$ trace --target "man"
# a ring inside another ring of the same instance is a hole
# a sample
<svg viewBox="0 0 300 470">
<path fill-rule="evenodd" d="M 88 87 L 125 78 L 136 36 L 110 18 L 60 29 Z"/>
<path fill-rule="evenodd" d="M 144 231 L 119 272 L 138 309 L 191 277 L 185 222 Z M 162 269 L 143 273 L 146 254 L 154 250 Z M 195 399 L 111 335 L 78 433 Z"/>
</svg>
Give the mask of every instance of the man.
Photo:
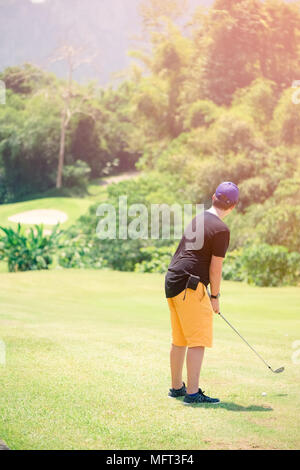
<svg viewBox="0 0 300 470">
<path fill-rule="evenodd" d="M 184 404 L 211 403 L 219 403 L 220 399 L 207 397 L 199 387 L 199 378 L 205 347 L 212 347 L 213 325 L 213 312 L 218 314 L 220 310 L 219 304 L 220 288 L 222 276 L 222 263 L 229 245 L 230 231 L 226 224 L 222 221 L 234 208 L 238 201 L 239 193 L 238 187 L 233 182 L 224 182 L 218 186 L 212 200 L 212 207 L 202 214 L 195 217 L 183 236 L 169 266 L 165 281 L 165 290 L 171 316 L 172 334 L 172 343 L 170 355 L 172 386 L 168 396 L 173 398 L 184 396 Z M 192 227 L 200 216 L 203 217 L 203 241 L 202 246 L 191 247 L 189 234 Z M 188 348 L 186 360 L 187 370 L 187 390 L 182 379 L 182 371 L 185 358 L 186 348 Z M 210 296 L 206 289 L 210 283 Z"/>
</svg>

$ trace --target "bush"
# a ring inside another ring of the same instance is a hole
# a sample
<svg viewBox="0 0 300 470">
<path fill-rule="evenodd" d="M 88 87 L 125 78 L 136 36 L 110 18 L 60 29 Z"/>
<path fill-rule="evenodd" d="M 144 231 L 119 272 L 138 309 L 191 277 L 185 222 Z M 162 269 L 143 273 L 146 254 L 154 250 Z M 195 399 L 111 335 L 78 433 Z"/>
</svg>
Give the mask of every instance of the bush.
<svg viewBox="0 0 300 470">
<path fill-rule="evenodd" d="M 260 240 L 272 245 L 276 245 L 285 246 L 290 251 L 299 251 L 300 249 L 299 231 L 300 221 L 300 206 L 296 204 L 292 205 L 281 203 L 283 204 L 265 210 L 263 216 L 256 227 L 256 232 Z"/>
<path fill-rule="evenodd" d="M 215 139 L 216 145 L 219 151 L 226 155 L 230 152 L 237 153 L 253 148 L 257 145 L 256 140 L 257 140 L 253 126 L 247 119 L 241 120 L 243 119 L 232 112 L 227 112 L 222 115 L 214 125 L 214 132 L 211 137 Z"/>
<path fill-rule="evenodd" d="M 64 268 L 86 268 L 101 269 L 105 267 L 106 265 L 105 261 L 101 258 L 97 252 L 97 246 L 83 234 L 79 232 L 74 232 L 74 229 L 71 229 L 65 233 L 63 245 L 58 256 L 58 264 Z"/>
<path fill-rule="evenodd" d="M 255 125 L 262 129 L 268 126 L 272 118 L 274 110 L 277 100 L 276 87 L 275 83 L 264 78 L 258 78 L 253 81 L 249 87 L 238 89 L 234 96 L 233 107 L 242 107 L 244 114 L 251 116 Z"/>
<path fill-rule="evenodd" d="M 293 95 L 295 90 L 289 88 L 283 92 L 282 95 L 274 112 L 273 120 L 271 123 L 271 128 L 275 143 L 279 144 L 281 143 L 287 146 L 300 145 L 300 128 L 299 109 L 299 105 L 296 105 L 293 101 Z"/>
<path fill-rule="evenodd" d="M 26 234 L 24 227 L 22 227 L 19 223 L 17 229 L 1 227 L 0 228 L 4 234 L 0 239 L 0 259 L 8 262 L 8 271 L 11 272 L 37 270 L 44 270 L 49 268 L 53 260 L 52 255 L 58 246 L 58 240 L 60 235 L 57 225 L 49 236 L 44 235 L 42 225 L 30 228 Z"/>
<path fill-rule="evenodd" d="M 259 203 L 263 203 L 269 198 L 272 193 L 269 182 L 264 178 L 260 176 L 254 176 L 256 177 L 249 178 L 245 180 L 239 184 L 240 195 L 239 202 L 239 209 L 242 210 L 249 206 L 253 204 Z"/>
<path fill-rule="evenodd" d="M 79 218 L 74 228 L 74 232 L 81 233 L 84 238 L 86 245 L 92 244 L 93 248 L 93 255 L 94 259 L 102 259 L 106 266 L 113 269 L 123 271 L 134 271 L 135 265 L 149 259 L 149 256 L 143 249 L 150 246 L 155 246 L 159 247 L 173 244 L 172 240 L 153 240 L 149 238 L 133 239 L 129 238 L 125 239 L 99 239 L 96 232 L 98 223 L 101 220 L 96 216 L 98 204 L 90 207 L 87 214 Z M 151 222 L 150 218 L 151 210 L 150 203 L 170 203 L 173 196 L 172 191 L 169 191 L 166 185 L 166 179 L 162 176 L 156 174 L 147 176 L 110 185 L 107 189 L 108 197 L 105 203 L 111 204 L 115 210 L 116 218 L 116 236 L 119 232 L 119 198 L 126 195 L 128 208 L 131 204 L 143 204 L 148 211 L 148 236 L 150 237 L 151 231 Z M 128 221 L 127 228 L 135 217 L 135 216 L 128 216 Z M 175 221 L 171 219 L 171 235 L 173 232 L 172 225 Z"/>
<path fill-rule="evenodd" d="M 223 279 L 228 280 L 237 281 L 241 281 L 245 280 L 244 277 L 242 262 L 241 258 L 242 256 L 242 249 L 236 249 L 236 250 L 229 252 L 226 257 L 224 261 L 222 275 Z"/>
<path fill-rule="evenodd" d="M 145 248 L 141 250 L 143 254 L 147 257 L 147 259 L 135 265 L 135 271 L 143 273 L 166 273 L 172 257 L 176 249 L 175 245 L 167 247 L 155 247 L 153 246 Z"/>
<path fill-rule="evenodd" d="M 199 100 L 194 103 L 190 105 L 186 111 L 187 115 L 184 121 L 184 129 L 190 129 L 205 126 L 203 127 L 208 127 L 214 122 L 215 122 L 218 116 L 219 110 L 218 106 L 211 101 L 207 100 Z"/>
<path fill-rule="evenodd" d="M 295 252 L 290 253 L 285 247 L 279 246 L 271 246 L 263 243 L 259 245 L 251 245 L 242 249 L 232 252 L 228 257 L 224 264 L 223 278 L 229 280 L 242 281 L 246 281 L 250 284 L 254 284 L 261 287 L 272 286 L 295 285 L 300 282 L 300 254 Z"/>
<path fill-rule="evenodd" d="M 87 163 L 78 159 L 73 165 L 65 165 L 63 169 L 63 182 L 66 187 L 73 187 L 86 188 L 88 183 L 88 178 L 91 170 Z"/>
</svg>

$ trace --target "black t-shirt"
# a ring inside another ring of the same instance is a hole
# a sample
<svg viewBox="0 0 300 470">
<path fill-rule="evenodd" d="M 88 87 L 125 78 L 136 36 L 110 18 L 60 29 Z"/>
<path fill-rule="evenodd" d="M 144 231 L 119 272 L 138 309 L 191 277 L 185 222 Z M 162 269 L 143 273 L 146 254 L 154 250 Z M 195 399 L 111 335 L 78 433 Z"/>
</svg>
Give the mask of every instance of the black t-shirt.
<svg viewBox="0 0 300 470">
<path fill-rule="evenodd" d="M 166 297 L 169 298 L 176 296 L 185 289 L 189 274 L 195 275 L 200 277 L 200 281 L 207 287 L 209 283 L 209 271 L 212 255 L 219 257 L 225 257 L 228 248 L 230 237 L 230 231 L 226 224 L 217 216 L 207 211 L 201 215 L 203 223 L 203 245 L 201 249 L 191 249 L 186 240 L 191 240 L 187 234 L 187 229 L 185 232 L 172 259 L 167 272 L 165 280 L 165 289 Z M 196 216 L 191 223 L 195 227 L 196 220 L 200 216 Z"/>
</svg>

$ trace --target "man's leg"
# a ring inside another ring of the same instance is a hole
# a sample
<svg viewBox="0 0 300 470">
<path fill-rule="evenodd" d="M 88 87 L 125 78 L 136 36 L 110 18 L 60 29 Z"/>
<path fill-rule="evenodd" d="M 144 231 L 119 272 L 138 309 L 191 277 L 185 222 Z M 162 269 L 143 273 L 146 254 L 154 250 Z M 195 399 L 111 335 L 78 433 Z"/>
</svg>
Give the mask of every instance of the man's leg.
<svg viewBox="0 0 300 470">
<path fill-rule="evenodd" d="M 172 388 L 177 390 L 181 388 L 183 384 L 182 377 L 182 372 L 184 363 L 186 348 L 185 346 L 176 346 L 172 343 L 170 354 L 171 378 L 172 376 Z"/>
<path fill-rule="evenodd" d="M 199 382 L 200 372 L 204 355 L 205 347 L 192 347 L 188 348 L 187 357 L 187 394 L 194 394 L 198 392 L 199 386 Z"/>
</svg>

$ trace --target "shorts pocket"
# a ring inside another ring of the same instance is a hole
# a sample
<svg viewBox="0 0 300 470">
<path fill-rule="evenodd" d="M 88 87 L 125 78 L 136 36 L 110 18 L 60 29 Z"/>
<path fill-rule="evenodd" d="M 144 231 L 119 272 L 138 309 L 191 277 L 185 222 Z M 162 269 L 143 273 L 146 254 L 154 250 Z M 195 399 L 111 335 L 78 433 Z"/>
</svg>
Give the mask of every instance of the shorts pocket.
<svg viewBox="0 0 300 470">
<path fill-rule="evenodd" d="M 200 281 L 196 290 L 196 294 L 199 301 L 202 302 L 205 296 L 205 289 L 206 289 L 204 285 L 203 285 Z"/>
</svg>

